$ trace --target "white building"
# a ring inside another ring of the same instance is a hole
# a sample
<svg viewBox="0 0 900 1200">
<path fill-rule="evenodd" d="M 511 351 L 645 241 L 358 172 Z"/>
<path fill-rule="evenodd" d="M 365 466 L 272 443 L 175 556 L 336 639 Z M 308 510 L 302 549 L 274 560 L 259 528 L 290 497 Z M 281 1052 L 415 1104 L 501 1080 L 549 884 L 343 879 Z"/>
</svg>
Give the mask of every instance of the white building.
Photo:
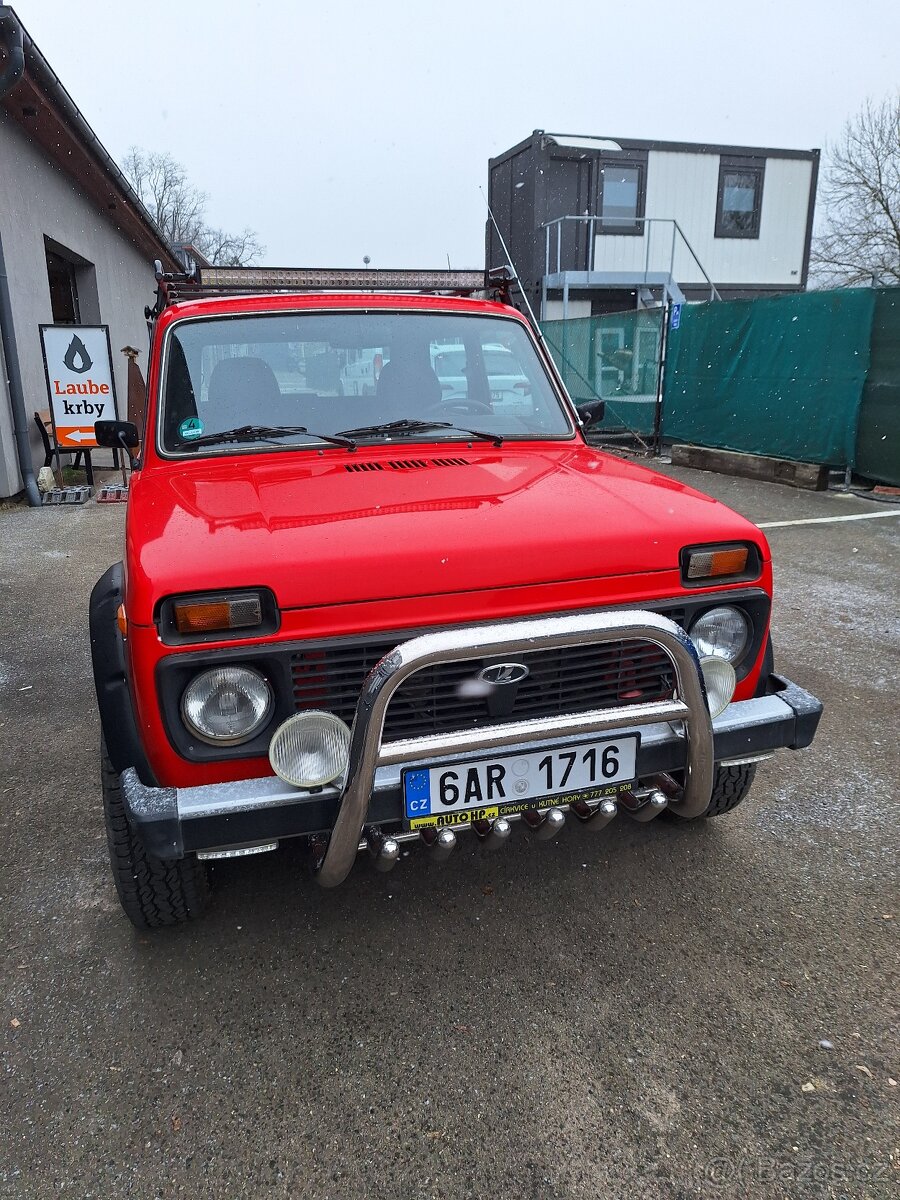
<svg viewBox="0 0 900 1200">
<path fill-rule="evenodd" d="M 108 324 L 120 413 L 124 417 L 127 391 L 127 360 L 119 351 L 127 345 L 141 350 L 140 365 L 146 370 L 147 328 L 143 308 L 153 303 L 156 287 L 153 262 L 161 259 L 166 270 L 182 269 L 163 237 L 12 9 L 0 4 L 0 277 L 0 395 L 0 497 L 15 495 L 25 487 L 32 502 L 36 495 L 32 473 L 43 463 L 43 444 L 33 415 L 49 407 L 39 330 L 40 324 Z"/>
<path fill-rule="evenodd" d="M 532 301 L 546 319 L 582 316 L 655 304 L 665 295 L 674 301 L 746 297 L 802 290 L 806 288 L 819 158 L 819 150 L 799 150 L 569 136 L 535 131 L 531 137 L 489 162 L 490 205 Z M 487 229 L 488 265 L 499 266 L 506 260 L 491 222 Z"/>
</svg>

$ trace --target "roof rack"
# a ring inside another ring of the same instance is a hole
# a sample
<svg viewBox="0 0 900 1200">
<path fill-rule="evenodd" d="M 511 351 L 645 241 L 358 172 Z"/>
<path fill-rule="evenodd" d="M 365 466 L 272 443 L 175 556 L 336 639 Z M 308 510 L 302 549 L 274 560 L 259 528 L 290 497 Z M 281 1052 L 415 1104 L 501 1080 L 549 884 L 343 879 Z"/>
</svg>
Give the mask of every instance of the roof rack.
<svg viewBox="0 0 900 1200">
<path fill-rule="evenodd" d="M 509 290 L 514 278 L 508 267 L 484 270 L 431 270 L 278 268 L 197 266 L 192 274 L 163 272 L 161 262 L 155 263 L 158 288 L 157 305 L 147 313 L 148 318 L 157 316 L 165 307 L 186 300 L 215 296 L 314 291 L 356 291 L 422 293 L 465 295 L 480 293 L 510 303 Z"/>
</svg>

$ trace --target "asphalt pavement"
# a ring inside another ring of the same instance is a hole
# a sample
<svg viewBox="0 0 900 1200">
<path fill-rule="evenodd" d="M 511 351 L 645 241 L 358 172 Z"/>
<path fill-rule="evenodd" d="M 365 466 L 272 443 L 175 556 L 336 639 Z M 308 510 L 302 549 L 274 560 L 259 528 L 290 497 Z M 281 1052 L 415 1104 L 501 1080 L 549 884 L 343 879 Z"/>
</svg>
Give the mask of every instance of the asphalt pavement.
<svg viewBox="0 0 900 1200">
<path fill-rule="evenodd" d="M 69 510 L 0 510 L 0 916 L 4 1059 L 0 1107 L 0 1196 L 152 1197 L 460 1198 L 888 1197 L 898 1183 L 898 1060 L 897 717 L 900 647 L 897 589 L 900 518 L 882 503 L 663 467 L 763 523 L 874 513 L 878 519 L 769 527 L 776 566 L 776 668 L 823 698 L 827 709 L 813 748 L 763 763 L 753 792 L 736 812 L 707 823 L 638 825 L 621 818 L 599 835 L 568 826 L 557 844 L 535 842 L 518 827 L 504 851 L 490 855 L 466 840 L 443 866 L 414 850 L 386 877 L 359 863 L 345 886 L 327 893 L 312 882 L 298 848 L 214 867 L 214 907 L 199 923 L 171 931 L 138 935 L 119 911 L 106 860 L 98 787 L 98 729 L 85 616 L 91 583 L 120 553 L 123 508 L 93 504 Z"/>
</svg>

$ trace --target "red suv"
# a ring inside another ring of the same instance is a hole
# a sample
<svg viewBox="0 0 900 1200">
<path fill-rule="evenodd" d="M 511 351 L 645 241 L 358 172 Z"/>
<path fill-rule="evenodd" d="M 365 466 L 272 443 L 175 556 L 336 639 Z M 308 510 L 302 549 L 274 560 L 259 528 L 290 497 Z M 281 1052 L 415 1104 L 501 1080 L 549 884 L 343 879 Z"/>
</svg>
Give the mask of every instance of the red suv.
<svg viewBox="0 0 900 1200">
<path fill-rule="evenodd" d="M 305 838 L 322 885 L 339 885 L 362 852 L 390 870 L 408 841 L 446 857 L 465 831 L 488 847 L 501 846 L 515 826 L 539 839 L 557 835 L 567 821 L 598 830 L 620 813 L 643 822 L 665 811 L 687 821 L 728 812 L 748 793 L 758 761 L 777 749 L 810 744 L 822 710 L 818 700 L 774 672 L 770 637 L 771 563 L 765 536 L 749 521 L 684 484 L 592 448 L 583 434 L 603 405 L 573 405 L 542 342 L 526 318 L 502 299 L 447 293 L 486 287 L 461 273 L 349 280 L 343 292 L 303 291 L 315 274 L 218 270 L 194 282 L 163 276 L 153 331 L 144 429 L 122 422 L 98 422 L 98 439 L 134 453 L 124 562 L 111 567 L 94 588 L 90 611 L 94 669 L 103 733 L 103 799 L 113 873 L 123 909 L 138 927 L 166 925 L 197 916 L 209 898 L 205 860 L 273 851 L 285 838 Z M 448 397 L 432 364 L 450 346 L 461 363 L 460 384 Z M 524 382 L 513 404 L 496 401 L 495 362 Z M 372 363 L 373 388 L 345 395 L 349 367 Z"/>
</svg>

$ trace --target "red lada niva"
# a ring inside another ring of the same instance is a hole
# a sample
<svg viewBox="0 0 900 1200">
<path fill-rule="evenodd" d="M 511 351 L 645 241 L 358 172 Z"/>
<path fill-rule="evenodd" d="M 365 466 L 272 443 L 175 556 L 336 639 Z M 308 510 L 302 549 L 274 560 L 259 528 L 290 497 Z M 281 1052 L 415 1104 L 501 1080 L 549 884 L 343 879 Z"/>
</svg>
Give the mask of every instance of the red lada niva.
<svg viewBox="0 0 900 1200">
<path fill-rule="evenodd" d="M 465 831 L 487 847 L 503 845 L 516 826 L 538 839 L 556 836 L 567 822 L 599 830 L 619 813 L 644 822 L 666 811 L 685 821 L 727 813 L 746 796 L 760 758 L 811 743 L 822 709 L 816 698 L 774 672 L 769 626 L 772 578 L 767 540 L 751 522 L 684 484 L 592 448 L 583 434 L 603 405 L 573 403 L 532 324 L 506 302 L 444 294 L 275 292 L 187 297 L 164 278 L 153 331 L 144 426 L 98 422 L 100 442 L 140 449 L 131 480 L 124 562 L 111 567 L 93 589 L 90 617 L 94 668 L 103 734 L 103 802 L 114 879 L 125 914 L 141 928 L 196 917 L 208 900 L 206 860 L 272 851 L 286 838 L 306 839 L 317 879 L 328 888 L 344 881 L 361 852 L 387 871 L 409 841 L 445 858 Z"/>
</svg>

